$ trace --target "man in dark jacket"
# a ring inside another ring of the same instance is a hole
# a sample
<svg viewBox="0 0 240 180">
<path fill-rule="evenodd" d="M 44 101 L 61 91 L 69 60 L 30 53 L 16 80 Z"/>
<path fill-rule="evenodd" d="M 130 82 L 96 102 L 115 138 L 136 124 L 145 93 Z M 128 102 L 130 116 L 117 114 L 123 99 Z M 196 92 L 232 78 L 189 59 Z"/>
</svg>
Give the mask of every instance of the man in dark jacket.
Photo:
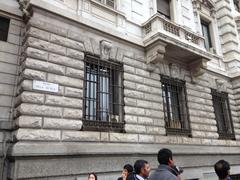
<svg viewBox="0 0 240 180">
<path fill-rule="evenodd" d="M 231 180 L 230 175 L 230 165 L 227 161 L 223 160 L 221 160 L 217 162 L 214 166 L 215 171 L 219 179 L 220 180 Z"/>
<path fill-rule="evenodd" d="M 144 160 L 137 160 L 134 165 L 134 171 L 136 172 L 129 174 L 129 177 L 128 175 L 127 180 L 146 180 L 144 179 L 148 178 L 150 171 L 150 166 L 148 162 Z"/>
<path fill-rule="evenodd" d="M 178 180 L 178 177 L 176 176 L 177 172 L 175 171 L 173 167 L 174 167 L 174 163 L 171 150 L 167 149 L 161 149 L 158 153 L 158 159 L 159 165 L 157 169 L 151 174 L 149 180 Z"/>
</svg>

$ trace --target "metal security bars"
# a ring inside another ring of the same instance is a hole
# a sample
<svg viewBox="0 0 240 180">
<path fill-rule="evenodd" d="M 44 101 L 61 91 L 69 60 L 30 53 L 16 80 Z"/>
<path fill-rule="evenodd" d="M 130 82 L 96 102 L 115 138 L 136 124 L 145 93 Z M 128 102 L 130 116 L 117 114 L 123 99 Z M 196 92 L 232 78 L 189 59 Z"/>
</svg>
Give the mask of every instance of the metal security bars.
<svg viewBox="0 0 240 180">
<path fill-rule="evenodd" d="M 123 130 L 123 122 L 122 118 L 123 104 L 123 91 L 122 74 L 123 68 L 122 64 L 110 62 L 103 61 L 96 57 L 87 55 L 85 61 L 85 81 L 84 112 L 84 119 L 83 128 L 89 130 L 110 131 L 117 131 L 119 132 Z"/>
<path fill-rule="evenodd" d="M 9 26 L 10 20 L 6 18 L 2 17 L 0 17 L 0 41 L 7 41 L 8 37 Z"/>
<path fill-rule="evenodd" d="M 228 94 L 224 92 L 218 92 L 217 90 L 213 89 L 211 91 L 212 95 L 214 110 L 215 115 L 217 123 L 218 131 L 220 140 L 221 139 L 235 139 L 234 131 L 233 126 L 231 114 L 228 97 Z"/>
<path fill-rule="evenodd" d="M 164 117 L 166 126 L 167 134 L 187 135 L 190 136 L 191 134 L 190 126 L 189 121 L 188 109 L 187 105 L 186 94 L 185 82 L 181 80 L 175 79 L 162 75 L 161 74 L 162 92 L 163 101 L 164 113 Z"/>
</svg>

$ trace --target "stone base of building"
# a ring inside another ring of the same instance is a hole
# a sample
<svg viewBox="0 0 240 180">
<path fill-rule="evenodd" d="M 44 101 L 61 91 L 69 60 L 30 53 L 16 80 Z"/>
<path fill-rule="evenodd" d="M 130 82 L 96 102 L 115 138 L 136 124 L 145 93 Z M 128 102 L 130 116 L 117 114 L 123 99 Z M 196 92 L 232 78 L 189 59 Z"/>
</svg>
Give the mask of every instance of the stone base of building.
<svg viewBox="0 0 240 180">
<path fill-rule="evenodd" d="M 189 179 L 212 180 L 216 178 L 213 167 L 214 163 L 223 158 L 231 163 L 231 174 L 238 174 L 240 171 L 240 152 L 238 147 L 205 146 L 194 146 L 155 144 L 133 144 L 103 143 L 96 144 L 92 143 L 39 143 L 17 143 L 12 149 L 9 166 L 8 178 L 14 180 L 21 179 L 29 179 L 36 180 L 40 179 L 57 180 L 61 179 L 68 180 L 82 180 L 86 179 L 88 173 L 93 171 L 97 173 L 101 180 L 111 180 L 116 179 L 121 174 L 121 170 L 124 164 L 129 163 L 133 164 L 138 159 L 144 159 L 150 162 L 152 169 L 157 167 L 157 152 L 160 148 L 167 147 L 174 151 L 174 159 L 177 165 L 184 168 L 183 179 Z"/>
</svg>

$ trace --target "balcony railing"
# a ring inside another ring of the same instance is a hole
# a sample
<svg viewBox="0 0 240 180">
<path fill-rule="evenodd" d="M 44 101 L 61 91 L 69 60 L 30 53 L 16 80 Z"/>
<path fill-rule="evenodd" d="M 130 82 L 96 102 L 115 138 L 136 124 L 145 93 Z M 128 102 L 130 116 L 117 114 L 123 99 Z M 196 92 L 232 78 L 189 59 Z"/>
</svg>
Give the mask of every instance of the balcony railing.
<svg viewBox="0 0 240 180">
<path fill-rule="evenodd" d="M 200 35 L 195 33 L 190 30 L 179 25 L 167 19 L 163 16 L 159 14 L 157 14 L 154 16 L 149 20 L 145 23 L 144 23 L 143 27 L 144 37 L 148 36 L 151 33 L 161 32 L 161 33 L 172 36 L 173 34 L 173 36 L 181 41 L 183 40 L 184 41 L 187 43 L 189 42 L 200 46 L 200 47 L 204 47 L 204 38 Z"/>
</svg>

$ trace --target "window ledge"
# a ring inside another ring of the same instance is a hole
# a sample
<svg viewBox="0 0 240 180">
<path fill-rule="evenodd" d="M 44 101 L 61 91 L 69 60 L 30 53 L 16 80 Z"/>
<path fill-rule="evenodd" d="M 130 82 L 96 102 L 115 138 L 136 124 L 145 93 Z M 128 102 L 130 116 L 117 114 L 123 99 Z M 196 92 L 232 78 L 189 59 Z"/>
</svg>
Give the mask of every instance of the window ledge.
<svg viewBox="0 0 240 180">
<path fill-rule="evenodd" d="M 109 7 L 106 5 L 100 2 L 98 2 L 95 0 L 90 0 L 91 2 L 92 3 L 102 7 L 109 11 L 113 12 L 114 13 L 125 17 L 125 14 L 113 8 Z"/>
</svg>

